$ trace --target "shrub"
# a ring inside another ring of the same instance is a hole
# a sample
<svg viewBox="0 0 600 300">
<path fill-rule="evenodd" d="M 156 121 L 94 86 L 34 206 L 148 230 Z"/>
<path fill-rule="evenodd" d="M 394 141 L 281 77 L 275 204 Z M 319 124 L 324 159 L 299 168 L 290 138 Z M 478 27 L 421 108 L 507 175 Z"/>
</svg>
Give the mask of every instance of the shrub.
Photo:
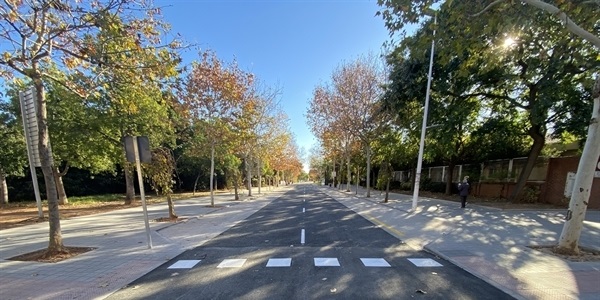
<svg viewBox="0 0 600 300">
<path fill-rule="evenodd" d="M 518 203 L 534 203 L 538 202 L 539 196 L 541 192 L 539 186 L 526 186 L 523 190 L 520 197 L 515 201 Z"/>
</svg>

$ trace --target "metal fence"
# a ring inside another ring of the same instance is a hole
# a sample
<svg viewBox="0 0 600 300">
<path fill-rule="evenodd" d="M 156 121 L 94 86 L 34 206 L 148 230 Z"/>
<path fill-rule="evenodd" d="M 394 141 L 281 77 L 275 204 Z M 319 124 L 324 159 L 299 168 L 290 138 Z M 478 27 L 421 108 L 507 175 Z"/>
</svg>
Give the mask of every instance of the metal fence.
<svg viewBox="0 0 600 300">
<path fill-rule="evenodd" d="M 452 182 L 458 182 L 465 176 L 469 176 L 471 181 L 478 182 L 516 182 L 519 176 L 526 164 L 528 158 L 515 158 L 489 161 L 479 164 L 470 164 L 456 165 L 452 173 Z M 422 173 L 422 177 L 428 178 L 433 182 L 446 182 L 449 171 L 448 166 L 433 166 L 423 168 Z M 548 157 L 538 158 L 530 175 L 527 181 L 545 181 L 548 168 Z M 411 182 L 413 173 L 411 170 L 393 171 L 393 180 L 399 182 Z"/>
</svg>

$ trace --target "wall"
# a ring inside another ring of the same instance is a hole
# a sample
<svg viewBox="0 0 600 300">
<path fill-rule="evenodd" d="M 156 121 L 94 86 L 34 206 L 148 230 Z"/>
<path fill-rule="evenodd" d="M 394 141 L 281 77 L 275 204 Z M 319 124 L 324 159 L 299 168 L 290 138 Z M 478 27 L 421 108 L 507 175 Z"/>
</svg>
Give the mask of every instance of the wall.
<svg viewBox="0 0 600 300">
<path fill-rule="evenodd" d="M 547 203 L 567 207 L 569 202 L 569 197 L 564 196 L 567 174 L 571 172 L 575 173 L 577 169 L 579 161 L 579 156 L 571 156 L 546 159 L 541 157 L 536 164 L 527 184 L 529 186 L 540 192 L 538 200 L 539 203 Z M 486 197 L 497 197 L 508 198 L 515 186 L 517 177 L 525 162 L 524 158 L 513 159 L 513 172 L 508 172 L 509 159 L 489 162 L 485 164 L 480 178 L 471 177 L 474 183 L 472 194 L 475 196 Z M 594 178 L 588 206 L 589 209 L 600 209 L 600 178 Z M 432 181 L 439 181 L 443 172 L 447 177 L 447 167 L 444 173 L 441 166 L 437 167 L 423 168 L 423 176 L 431 176 Z M 479 165 L 467 165 L 463 167 L 463 175 L 467 174 L 472 175 L 478 171 Z M 395 178 L 402 179 L 402 182 L 408 182 L 410 178 L 408 177 L 409 172 L 395 172 Z M 456 166 L 454 173 L 454 182 L 458 182 L 457 173 L 460 166 Z M 467 166 L 472 170 L 468 171 Z"/>
<path fill-rule="evenodd" d="M 475 188 L 472 194 L 475 196 L 483 197 L 500 198 L 508 198 L 513 191 L 517 183 L 509 182 L 479 182 L 475 184 Z M 529 187 L 537 191 L 540 191 L 540 196 L 537 201 L 532 199 L 524 202 L 531 202 L 548 203 L 550 202 L 544 201 L 543 195 L 546 185 L 544 181 L 529 181 L 526 183 L 526 187 Z"/>
<path fill-rule="evenodd" d="M 565 186 L 567 178 L 567 174 L 570 172 L 576 173 L 580 157 L 576 156 L 569 157 L 550 158 L 548 172 L 546 178 L 546 189 L 541 195 L 545 202 L 561 205 L 568 205 L 569 198 L 564 196 Z M 594 178 L 588 206 L 591 209 L 600 209 L 600 178 Z"/>
</svg>

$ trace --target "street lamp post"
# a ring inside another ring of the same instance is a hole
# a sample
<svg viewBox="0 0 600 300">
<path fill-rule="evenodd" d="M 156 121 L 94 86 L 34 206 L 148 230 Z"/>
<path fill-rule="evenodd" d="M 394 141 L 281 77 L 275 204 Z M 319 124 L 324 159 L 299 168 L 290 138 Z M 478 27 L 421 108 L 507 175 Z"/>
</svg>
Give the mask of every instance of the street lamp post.
<svg viewBox="0 0 600 300">
<path fill-rule="evenodd" d="M 420 180 L 424 148 L 425 137 L 427 125 L 427 120 L 429 104 L 430 90 L 432 78 L 432 70 L 434 54 L 435 42 L 435 36 L 436 30 L 435 25 L 437 25 L 437 14 L 433 13 L 434 19 L 434 25 L 432 42 L 431 47 L 430 61 L 428 73 L 428 78 L 426 94 L 423 117 L 421 135 L 420 140 L 419 151 L 416 174 L 415 175 L 415 182 L 413 196 L 412 207 L 412 211 L 416 211 L 420 185 Z"/>
</svg>

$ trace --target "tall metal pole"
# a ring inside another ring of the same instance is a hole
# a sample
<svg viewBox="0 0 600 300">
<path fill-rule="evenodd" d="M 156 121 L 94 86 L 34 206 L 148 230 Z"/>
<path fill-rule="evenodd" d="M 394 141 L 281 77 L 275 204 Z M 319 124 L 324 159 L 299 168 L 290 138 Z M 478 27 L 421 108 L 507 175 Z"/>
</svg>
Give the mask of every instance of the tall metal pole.
<svg viewBox="0 0 600 300">
<path fill-rule="evenodd" d="M 413 195 L 412 208 L 413 211 L 416 211 L 420 185 L 420 180 L 424 148 L 425 137 L 427 125 L 427 120 L 429 104 L 431 82 L 432 80 L 432 70 L 434 54 L 435 42 L 435 35 L 436 31 L 435 26 L 437 23 L 437 15 L 434 15 L 434 25 L 432 41 L 431 47 L 430 62 L 428 73 L 428 78 L 424 110 L 422 126 L 419 149 L 419 153 L 418 157 L 417 168 L 415 176 L 415 182 Z"/>
<path fill-rule="evenodd" d="M 36 202 L 38 210 L 38 216 L 41 220 L 44 217 L 43 214 L 42 204 L 36 172 L 36 166 L 41 166 L 39 159 L 39 151 L 37 143 L 37 137 L 34 141 L 32 137 L 37 135 L 38 130 L 37 125 L 35 99 L 35 88 L 31 87 L 30 89 L 19 93 L 20 102 L 24 131 L 25 133 L 28 158 Z"/>
</svg>

